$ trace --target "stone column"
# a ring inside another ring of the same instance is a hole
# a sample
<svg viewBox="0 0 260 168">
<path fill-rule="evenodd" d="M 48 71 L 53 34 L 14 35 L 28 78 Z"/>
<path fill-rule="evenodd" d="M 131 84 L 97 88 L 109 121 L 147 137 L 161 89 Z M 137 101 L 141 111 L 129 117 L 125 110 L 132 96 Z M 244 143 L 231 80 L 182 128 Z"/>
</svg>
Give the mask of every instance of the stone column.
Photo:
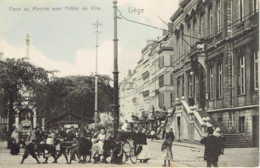
<svg viewBox="0 0 260 168">
<path fill-rule="evenodd" d="M 37 126 L 37 118 L 36 111 L 34 111 L 33 118 L 33 128 L 36 128 Z"/>
<path fill-rule="evenodd" d="M 19 114 L 16 114 L 15 117 L 15 126 L 18 130 L 19 128 Z"/>
<path fill-rule="evenodd" d="M 42 129 L 44 132 L 45 128 L 45 117 L 42 117 Z"/>
</svg>

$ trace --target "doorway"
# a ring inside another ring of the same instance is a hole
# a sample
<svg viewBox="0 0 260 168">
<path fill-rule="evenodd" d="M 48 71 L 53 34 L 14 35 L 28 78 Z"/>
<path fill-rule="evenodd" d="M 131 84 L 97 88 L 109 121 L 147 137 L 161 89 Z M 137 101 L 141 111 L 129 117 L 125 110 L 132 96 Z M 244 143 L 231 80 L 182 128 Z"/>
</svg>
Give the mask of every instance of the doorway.
<svg viewBox="0 0 260 168">
<path fill-rule="evenodd" d="M 177 125 L 179 136 L 179 142 L 181 141 L 181 137 L 180 139 L 181 133 L 181 127 L 180 129 L 181 125 L 181 117 L 177 117 Z"/>
<path fill-rule="evenodd" d="M 259 116 L 253 116 L 253 121 L 252 119 L 253 124 L 252 122 L 253 128 L 253 146 L 255 147 L 259 147 Z"/>
</svg>

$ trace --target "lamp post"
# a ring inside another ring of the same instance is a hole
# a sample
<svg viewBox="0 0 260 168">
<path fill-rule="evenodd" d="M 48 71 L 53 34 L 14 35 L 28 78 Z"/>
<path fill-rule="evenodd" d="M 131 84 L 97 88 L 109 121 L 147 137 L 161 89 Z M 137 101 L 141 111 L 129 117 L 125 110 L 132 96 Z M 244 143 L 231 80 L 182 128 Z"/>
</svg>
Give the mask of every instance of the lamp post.
<svg viewBox="0 0 260 168">
<path fill-rule="evenodd" d="M 92 24 L 96 27 L 96 33 L 95 31 L 96 35 L 96 65 L 95 80 L 95 126 L 98 122 L 98 115 L 99 117 L 98 110 L 98 34 L 100 33 L 99 29 L 99 25 L 100 27 L 101 25 L 97 19 L 96 23 Z"/>
<path fill-rule="evenodd" d="M 117 30 L 117 0 L 115 0 L 113 1 L 114 15 L 114 37 L 113 41 L 114 45 L 114 67 L 113 76 L 114 82 L 113 99 L 113 107 L 114 125 L 114 136 L 116 136 L 118 132 L 119 122 L 119 112 L 118 95 L 118 60 L 118 47 Z"/>
</svg>

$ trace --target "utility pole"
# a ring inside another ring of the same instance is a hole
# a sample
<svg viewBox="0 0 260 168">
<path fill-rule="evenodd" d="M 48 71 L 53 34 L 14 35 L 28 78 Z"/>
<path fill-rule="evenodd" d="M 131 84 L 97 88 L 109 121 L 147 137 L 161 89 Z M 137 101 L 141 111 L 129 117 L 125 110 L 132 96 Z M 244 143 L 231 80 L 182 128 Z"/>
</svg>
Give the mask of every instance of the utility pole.
<svg viewBox="0 0 260 168">
<path fill-rule="evenodd" d="M 118 132 L 119 122 L 119 112 L 118 95 L 118 60 L 118 47 L 117 30 L 117 0 L 115 0 L 113 1 L 114 7 L 113 5 L 114 11 L 114 40 L 113 38 L 114 46 L 114 69 L 113 74 L 114 82 L 113 99 L 113 107 L 114 125 L 114 136 L 116 137 Z"/>
<path fill-rule="evenodd" d="M 95 26 L 96 30 L 95 34 L 96 32 L 96 63 L 95 78 L 95 124 L 97 124 L 98 120 L 98 115 L 99 117 L 98 110 L 98 34 L 100 33 L 99 28 L 100 25 L 101 27 L 102 23 L 101 25 L 97 19 L 96 23 L 92 24 Z"/>
<path fill-rule="evenodd" d="M 30 40 L 30 36 L 28 33 L 25 37 L 26 45 L 26 58 L 29 62 L 29 50 Z"/>
</svg>

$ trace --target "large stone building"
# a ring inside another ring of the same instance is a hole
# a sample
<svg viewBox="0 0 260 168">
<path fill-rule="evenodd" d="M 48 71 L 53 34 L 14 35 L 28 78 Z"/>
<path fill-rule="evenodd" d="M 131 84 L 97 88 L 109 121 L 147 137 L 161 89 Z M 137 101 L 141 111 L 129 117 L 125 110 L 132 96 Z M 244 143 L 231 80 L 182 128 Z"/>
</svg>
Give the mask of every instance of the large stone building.
<svg viewBox="0 0 260 168">
<path fill-rule="evenodd" d="M 156 77 L 153 79 L 153 70 L 148 71 L 150 74 L 149 78 L 150 88 L 155 87 L 153 95 L 153 89 L 149 90 L 149 98 L 145 98 L 155 108 L 168 110 L 166 109 L 174 105 L 173 113 L 165 120 L 165 127 L 173 128 L 176 135 L 176 140 L 193 142 L 198 142 L 205 133 L 205 126 L 210 123 L 214 127 L 219 127 L 226 134 L 228 139 L 234 137 L 237 141 L 237 145 L 246 146 L 258 145 L 259 117 L 259 75 L 258 71 L 259 35 L 259 13 L 258 0 L 181 0 L 178 9 L 170 18 L 171 22 L 165 40 L 165 50 L 157 49 L 157 55 L 159 67 L 156 71 Z M 147 104 L 145 101 L 137 101 L 140 105 Z M 149 57 L 149 62 L 154 59 L 152 53 Z M 145 74 L 147 70 L 141 70 L 140 74 Z M 163 53 L 169 56 L 169 60 Z M 153 82 L 158 84 L 157 88 Z M 157 101 L 159 104 L 152 104 Z M 134 93 L 136 88 L 132 88 Z M 236 141 L 232 143 L 236 146 Z"/>
</svg>

